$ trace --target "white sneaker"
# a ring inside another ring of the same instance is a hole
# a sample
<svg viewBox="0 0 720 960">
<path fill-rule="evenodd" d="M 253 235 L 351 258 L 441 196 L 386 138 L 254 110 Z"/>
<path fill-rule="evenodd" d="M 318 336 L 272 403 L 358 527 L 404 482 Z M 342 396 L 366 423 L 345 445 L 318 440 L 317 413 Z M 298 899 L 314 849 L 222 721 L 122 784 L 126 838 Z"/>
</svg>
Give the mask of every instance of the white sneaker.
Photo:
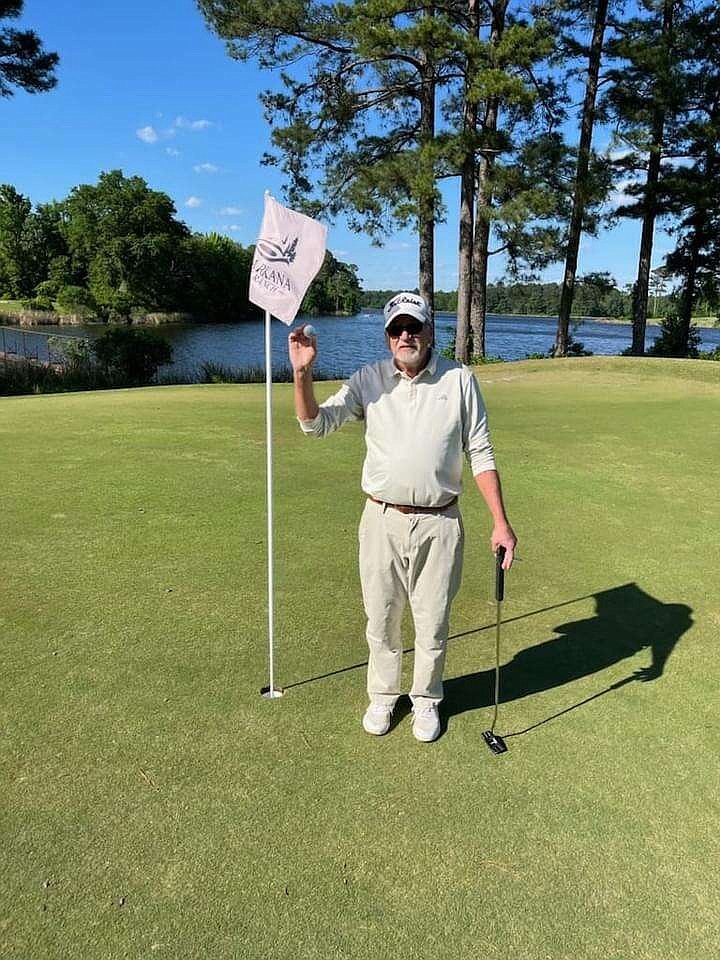
<svg viewBox="0 0 720 960">
<path fill-rule="evenodd" d="M 371 703 L 364 714 L 362 722 L 363 727 L 366 732 L 373 735 L 383 735 L 387 733 L 390 727 L 392 712 L 392 707 L 384 704 L 375 704 Z"/>
<path fill-rule="evenodd" d="M 418 741 L 425 742 L 431 742 L 437 739 L 440 734 L 441 730 L 438 708 L 435 704 L 424 707 L 413 707 L 413 724 L 412 728 L 413 734 Z"/>
</svg>

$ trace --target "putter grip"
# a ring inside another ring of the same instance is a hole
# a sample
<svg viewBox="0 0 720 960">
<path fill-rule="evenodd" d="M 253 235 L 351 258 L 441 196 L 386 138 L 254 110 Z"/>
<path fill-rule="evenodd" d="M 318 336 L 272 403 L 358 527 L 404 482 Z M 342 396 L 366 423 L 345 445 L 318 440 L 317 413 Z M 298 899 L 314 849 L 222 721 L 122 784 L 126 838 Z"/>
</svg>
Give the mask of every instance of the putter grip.
<svg viewBox="0 0 720 960">
<path fill-rule="evenodd" d="M 502 546 L 498 546 L 496 553 L 496 568 L 495 591 L 495 598 L 498 603 L 504 599 L 504 576 L 505 572 L 502 566 L 505 557 L 506 549 Z"/>
</svg>

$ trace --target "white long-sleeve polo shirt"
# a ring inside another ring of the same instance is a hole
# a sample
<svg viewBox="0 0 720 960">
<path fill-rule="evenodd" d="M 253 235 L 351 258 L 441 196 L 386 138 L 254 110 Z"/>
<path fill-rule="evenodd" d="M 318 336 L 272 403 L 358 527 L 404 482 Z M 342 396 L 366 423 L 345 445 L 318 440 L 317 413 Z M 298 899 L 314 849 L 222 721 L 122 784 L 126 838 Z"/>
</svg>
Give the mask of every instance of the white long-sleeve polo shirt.
<svg viewBox="0 0 720 960">
<path fill-rule="evenodd" d="M 442 357 L 433 350 L 426 366 L 413 379 L 398 369 L 392 357 L 363 367 L 351 376 L 335 394 L 319 405 L 319 414 L 312 420 L 298 421 L 304 433 L 317 437 L 325 437 L 349 420 L 365 420 L 366 455 L 360 484 L 367 495 L 390 503 L 433 507 L 445 505 L 462 491 L 462 462 L 464 453 L 473 475 L 496 468 L 489 432 L 486 409 L 477 381 L 469 367 Z"/>
</svg>

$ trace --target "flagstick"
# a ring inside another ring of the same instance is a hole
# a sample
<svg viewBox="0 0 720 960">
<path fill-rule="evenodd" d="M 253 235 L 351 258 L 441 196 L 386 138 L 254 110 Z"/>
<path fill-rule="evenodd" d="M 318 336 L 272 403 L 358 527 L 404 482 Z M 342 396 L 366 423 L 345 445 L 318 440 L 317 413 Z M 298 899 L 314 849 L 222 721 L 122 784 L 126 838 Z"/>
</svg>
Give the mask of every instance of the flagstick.
<svg viewBox="0 0 720 960">
<path fill-rule="evenodd" d="M 274 682 L 274 610 L 273 569 L 273 493 L 272 470 L 272 365 L 271 342 L 271 316 L 269 310 L 265 310 L 265 354 L 266 376 L 266 425 L 267 477 L 267 514 L 268 520 L 267 531 L 268 569 L 268 620 L 269 642 L 269 686 L 262 689 L 262 696 L 268 699 L 282 698 L 283 692 L 281 688 L 276 688 Z"/>
</svg>

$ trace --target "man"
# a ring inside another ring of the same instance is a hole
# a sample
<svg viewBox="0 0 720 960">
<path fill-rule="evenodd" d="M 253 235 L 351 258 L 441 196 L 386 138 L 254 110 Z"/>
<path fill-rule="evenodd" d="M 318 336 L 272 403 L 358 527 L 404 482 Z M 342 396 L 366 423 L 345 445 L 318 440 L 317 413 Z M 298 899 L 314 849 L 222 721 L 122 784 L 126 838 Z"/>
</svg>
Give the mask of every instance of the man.
<svg viewBox="0 0 720 960">
<path fill-rule="evenodd" d="M 363 718 L 364 731 L 378 736 L 387 732 L 400 690 L 402 658 L 401 621 L 406 601 L 410 603 L 416 634 L 412 692 L 414 737 L 423 743 L 435 740 L 440 734 L 438 707 L 443 695 L 442 681 L 451 604 L 461 581 L 464 534 L 459 507 L 463 451 L 494 520 L 491 542 L 493 552 L 501 545 L 507 550 L 503 566 L 510 569 L 517 540 L 507 518 L 489 436 L 484 402 L 471 369 L 442 357 L 433 349 L 433 328 L 426 302 L 415 293 L 401 292 L 389 300 L 384 309 L 386 342 L 392 357 L 360 368 L 333 396 L 318 406 L 313 391 L 312 366 L 317 354 L 316 340 L 299 328 L 289 334 L 289 354 L 294 373 L 296 415 L 304 433 L 323 438 L 349 420 L 365 420 L 366 453 L 361 486 L 368 497 L 359 527 L 359 560 L 369 651 L 367 686 L 370 704 Z"/>
</svg>

